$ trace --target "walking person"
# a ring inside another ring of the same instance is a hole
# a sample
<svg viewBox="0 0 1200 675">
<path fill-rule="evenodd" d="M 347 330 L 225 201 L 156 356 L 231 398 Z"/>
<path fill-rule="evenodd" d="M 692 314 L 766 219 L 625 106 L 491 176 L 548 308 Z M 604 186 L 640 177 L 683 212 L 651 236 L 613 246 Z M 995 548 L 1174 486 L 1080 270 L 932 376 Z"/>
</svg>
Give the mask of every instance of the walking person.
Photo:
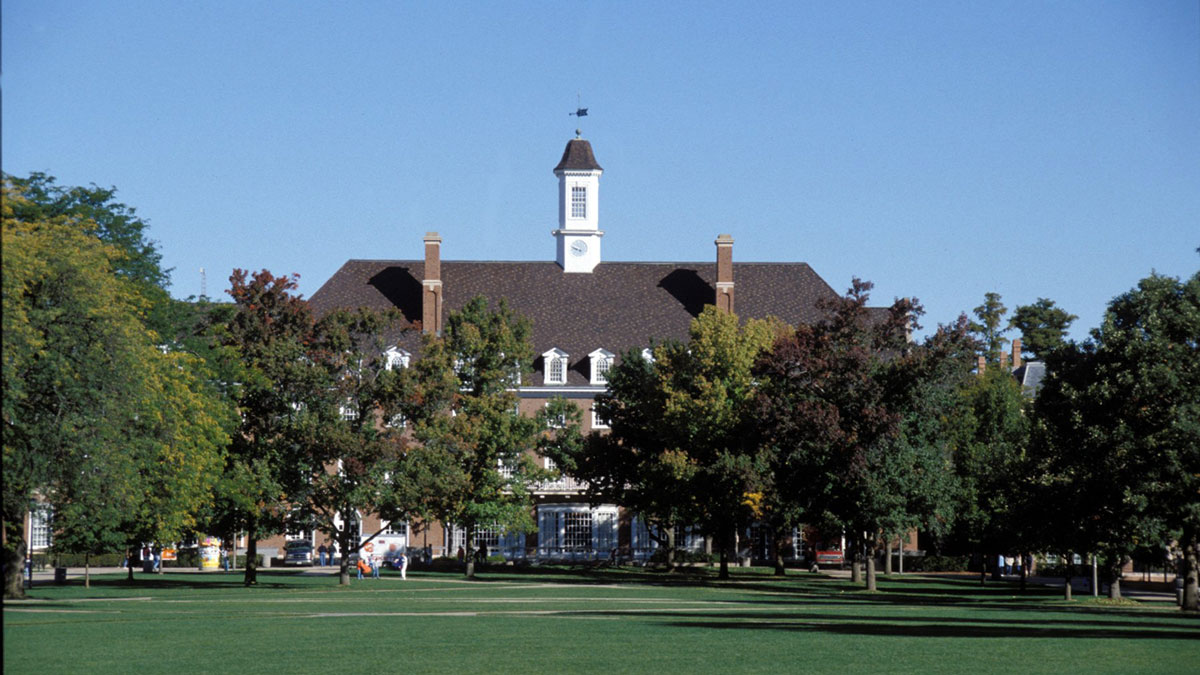
<svg viewBox="0 0 1200 675">
<path fill-rule="evenodd" d="M 319 561 L 319 565 L 323 567 L 326 566 L 327 547 L 323 542 L 318 549 Z"/>
<path fill-rule="evenodd" d="M 373 553 L 371 556 L 371 571 L 373 579 L 380 579 L 380 569 L 382 566 L 382 556 L 378 553 Z"/>
<path fill-rule="evenodd" d="M 401 551 L 398 557 L 397 562 L 402 580 L 406 580 L 406 572 L 408 564 L 408 557 L 405 551 Z"/>
</svg>

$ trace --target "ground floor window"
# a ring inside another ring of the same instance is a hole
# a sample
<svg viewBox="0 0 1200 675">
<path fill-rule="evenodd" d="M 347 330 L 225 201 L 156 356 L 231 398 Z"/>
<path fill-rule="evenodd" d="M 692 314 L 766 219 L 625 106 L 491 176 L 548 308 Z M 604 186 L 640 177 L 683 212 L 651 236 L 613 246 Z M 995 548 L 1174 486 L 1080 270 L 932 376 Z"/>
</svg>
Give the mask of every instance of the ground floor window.
<svg viewBox="0 0 1200 675">
<path fill-rule="evenodd" d="M 666 538 L 660 527 L 648 525 L 640 515 L 634 515 L 631 520 L 631 545 L 633 556 L 637 558 L 647 557 L 666 543 L 660 544 L 659 540 L 665 542 Z M 676 550 L 693 551 L 704 551 L 705 539 L 697 526 L 675 526 L 675 546 Z"/>
<path fill-rule="evenodd" d="M 474 543 L 476 552 L 486 547 L 488 555 L 502 555 L 507 559 L 523 558 L 525 554 L 525 534 L 520 532 L 514 533 L 508 532 L 494 523 L 488 526 L 478 526 L 474 533 Z M 466 533 L 464 528 L 447 523 L 447 532 L 448 551 L 456 555 L 460 547 L 465 553 L 466 547 Z"/>
<path fill-rule="evenodd" d="M 44 549 L 50 547 L 52 543 L 52 519 L 53 512 L 52 507 L 48 504 L 41 503 L 34 506 L 30 512 L 30 545 L 32 549 Z"/>
<path fill-rule="evenodd" d="M 538 509 L 539 541 L 539 556 L 550 558 L 588 558 L 593 559 L 609 557 L 617 546 L 617 506 L 604 505 L 593 508 L 586 504 L 541 505 Z"/>
</svg>

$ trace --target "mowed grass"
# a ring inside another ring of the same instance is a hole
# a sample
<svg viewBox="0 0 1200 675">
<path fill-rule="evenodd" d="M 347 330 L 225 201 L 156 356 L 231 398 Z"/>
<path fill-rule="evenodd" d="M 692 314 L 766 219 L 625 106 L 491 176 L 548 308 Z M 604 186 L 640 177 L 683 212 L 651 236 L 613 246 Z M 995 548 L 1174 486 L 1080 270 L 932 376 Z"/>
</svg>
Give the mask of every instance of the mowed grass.
<svg viewBox="0 0 1200 675">
<path fill-rule="evenodd" d="M 1200 621 L 1166 605 L 1114 605 L 1088 600 L 1064 603 L 1056 591 L 1032 588 L 1022 595 L 1013 584 L 991 582 L 982 589 L 974 578 L 881 577 L 881 592 L 868 593 L 845 581 L 794 572 L 780 581 L 763 570 L 738 570 L 733 581 L 719 582 L 710 574 L 673 574 L 619 570 L 588 572 L 548 569 L 517 573 L 486 573 L 473 583 L 451 574 L 411 572 L 406 582 L 393 575 L 339 587 L 335 576 L 265 571 L 257 588 L 242 587 L 239 575 L 181 573 L 139 578 L 131 585 L 113 576 L 97 578 L 89 590 L 79 585 L 35 587 L 30 601 L 4 604 L 4 671 L 8 673 L 107 672 L 399 672 L 582 672 L 974 672 L 1200 672 Z"/>
</svg>

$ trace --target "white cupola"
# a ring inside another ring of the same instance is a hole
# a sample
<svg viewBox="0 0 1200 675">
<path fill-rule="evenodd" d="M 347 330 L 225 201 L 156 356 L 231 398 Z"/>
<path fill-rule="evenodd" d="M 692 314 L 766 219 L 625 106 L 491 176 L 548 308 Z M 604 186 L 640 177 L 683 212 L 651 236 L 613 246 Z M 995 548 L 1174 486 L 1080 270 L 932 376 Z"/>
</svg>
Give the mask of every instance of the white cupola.
<svg viewBox="0 0 1200 675">
<path fill-rule="evenodd" d="M 577 137 L 568 142 L 561 160 L 553 171 L 559 180 L 559 205 L 558 228 L 551 233 L 556 239 L 556 260 L 565 273 L 590 273 L 601 260 L 600 242 L 604 233 L 598 229 L 598 194 L 599 180 L 603 170 L 596 161 L 590 143 L 581 138 L 577 129 Z"/>
</svg>

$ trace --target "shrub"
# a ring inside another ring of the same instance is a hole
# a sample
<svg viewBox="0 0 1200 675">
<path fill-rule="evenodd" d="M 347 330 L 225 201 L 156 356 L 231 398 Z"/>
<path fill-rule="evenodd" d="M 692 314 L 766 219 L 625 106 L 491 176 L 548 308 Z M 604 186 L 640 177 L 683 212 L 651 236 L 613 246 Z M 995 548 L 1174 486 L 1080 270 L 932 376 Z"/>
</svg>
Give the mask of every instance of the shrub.
<svg viewBox="0 0 1200 675">
<path fill-rule="evenodd" d="M 237 555 L 234 565 L 239 568 L 244 568 L 246 564 L 246 557 L 243 553 L 243 555 Z M 256 557 L 257 565 L 260 568 L 263 564 L 263 555 L 259 553 Z"/>
<path fill-rule="evenodd" d="M 968 571 L 969 563 L 969 556 L 948 556 L 929 555 L 925 556 L 904 556 L 904 571 L 925 572 L 963 572 Z M 898 565 L 894 564 L 893 569 L 898 569 Z"/>
</svg>

